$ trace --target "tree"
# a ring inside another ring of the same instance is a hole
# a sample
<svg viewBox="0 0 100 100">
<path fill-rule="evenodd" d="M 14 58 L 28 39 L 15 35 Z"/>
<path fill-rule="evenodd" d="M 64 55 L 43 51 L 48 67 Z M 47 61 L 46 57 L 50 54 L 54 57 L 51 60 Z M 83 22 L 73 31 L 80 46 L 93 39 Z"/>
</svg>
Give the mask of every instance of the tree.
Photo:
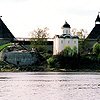
<svg viewBox="0 0 100 100">
<path fill-rule="evenodd" d="M 77 55 L 78 51 L 77 52 L 77 47 L 75 45 L 72 50 L 73 50 L 73 54 L 71 55 Z"/>
<path fill-rule="evenodd" d="M 77 35 L 80 39 L 84 39 L 87 32 L 87 30 L 83 29 L 78 30 L 75 28 L 73 28 L 72 31 L 73 35 Z"/>
<path fill-rule="evenodd" d="M 49 35 L 47 31 L 48 31 L 48 28 L 46 27 L 43 29 L 38 28 L 38 29 L 33 31 L 32 33 L 31 31 L 31 47 L 36 50 L 40 52 L 42 52 L 46 51 L 47 48 L 46 43 L 48 42 L 46 42 Z"/>
<path fill-rule="evenodd" d="M 100 53 L 100 42 L 99 44 L 98 42 L 94 44 L 93 47 L 93 53 L 97 54 L 98 56 Z"/>
<path fill-rule="evenodd" d="M 64 56 L 69 55 L 73 54 L 72 53 L 72 50 L 70 46 L 66 46 L 63 51 Z"/>
<path fill-rule="evenodd" d="M 46 40 L 47 39 L 49 34 L 47 33 L 48 29 L 46 26 L 44 29 L 42 29 L 38 28 L 38 29 L 33 31 L 31 34 L 32 38 L 39 40 Z"/>
<path fill-rule="evenodd" d="M 60 54 L 64 56 L 72 56 L 77 54 L 77 47 L 75 45 L 72 49 L 70 46 L 66 46 L 62 52 Z"/>
<path fill-rule="evenodd" d="M 91 51 L 88 49 L 89 41 L 88 43 L 87 39 L 81 39 L 79 42 L 79 53 L 81 54 L 85 54 L 89 52 Z"/>
</svg>

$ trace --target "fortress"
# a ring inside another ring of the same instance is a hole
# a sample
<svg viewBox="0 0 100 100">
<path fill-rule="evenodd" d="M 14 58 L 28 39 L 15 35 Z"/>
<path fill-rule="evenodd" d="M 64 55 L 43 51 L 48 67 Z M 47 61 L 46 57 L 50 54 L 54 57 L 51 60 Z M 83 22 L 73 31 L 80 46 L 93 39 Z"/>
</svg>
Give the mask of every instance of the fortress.
<svg viewBox="0 0 100 100">
<path fill-rule="evenodd" d="M 6 50 L 6 52 L 3 52 L 2 56 L 4 61 L 5 59 L 7 62 L 12 63 L 16 65 L 29 65 L 37 62 L 38 59 L 36 58 L 35 51 L 32 55 L 31 51 L 32 52 L 30 48 L 29 49 L 30 45 L 30 39 L 26 38 L 28 39 L 23 38 L 19 39 L 15 38 L 14 36 L 7 27 L 2 20 L 0 16 L 0 45 L 6 44 L 8 43 L 12 43 L 14 44 L 13 47 L 9 47 L 14 49 L 10 50 Z M 71 28 L 69 24 L 65 21 L 65 23 L 62 27 L 62 35 L 55 35 L 53 39 L 52 40 L 54 41 L 45 41 L 48 43 L 46 43 L 48 48 L 48 52 L 50 51 L 54 55 L 55 55 L 61 52 L 66 46 L 70 46 L 71 48 L 76 47 L 77 49 L 77 54 L 79 51 L 78 52 L 79 48 L 79 44 L 80 38 L 79 40 L 78 36 L 73 36 L 70 31 L 70 27 Z M 85 39 L 88 43 L 87 47 L 86 49 L 90 50 L 97 41 L 100 41 L 100 18 L 98 13 L 96 20 L 95 21 L 95 26 L 90 33 L 86 39 Z"/>
</svg>

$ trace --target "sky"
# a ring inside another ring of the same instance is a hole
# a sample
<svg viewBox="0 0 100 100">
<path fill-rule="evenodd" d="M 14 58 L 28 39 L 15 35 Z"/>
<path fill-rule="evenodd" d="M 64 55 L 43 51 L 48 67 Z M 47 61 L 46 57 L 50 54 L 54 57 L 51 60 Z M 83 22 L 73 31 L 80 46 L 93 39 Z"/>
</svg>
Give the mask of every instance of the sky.
<svg viewBox="0 0 100 100">
<path fill-rule="evenodd" d="M 72 30 L 74 28 L 79 29 L 77 30 L 83 29 L 87 30 L 87 33 L 85 34 L 89 34 L 95 24 L 95 20 L 99 11 L 100 11 L 100 0 L 0 0 L 0 16 L 2 16 L 2 19 L 4 23 L 5 23 L 12 33 L 16 38 L 28 38 L 30 37 L 30 33 L 38 28 L 44 29 L 42 28 L 47 27 L 49 28 L 48 34 L 49 32 L 50 37 L 52 37 L 56 34 L 60 35 L 61 33 L 62 35 L 62 30 L 61 28 L 65 22 L 65 19 L 70 25 Z"/>
</svg>

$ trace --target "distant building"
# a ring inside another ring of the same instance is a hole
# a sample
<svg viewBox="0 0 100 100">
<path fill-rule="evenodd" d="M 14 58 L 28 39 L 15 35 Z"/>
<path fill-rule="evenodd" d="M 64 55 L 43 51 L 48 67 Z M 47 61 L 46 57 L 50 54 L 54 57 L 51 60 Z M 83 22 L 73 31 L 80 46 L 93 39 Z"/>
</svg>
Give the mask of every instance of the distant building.
<svg viewBox="0 0 100 100">
<path fill-rule="evenodd" d="M 76 36 L 72 36 L 70 32 L 70 28 L 71 28 L 69 24 L 65 21 L 65 23 L 62 27 L 63 33 L 62 35 L 56 35 L 55 34 L 54 39 L 53 43 L 54 41 L 53 46 L 53 55 L 55 55 L 59 53 L 63 50 L 65 50 L 63 49 L 67 46 L 70 46 L 71 48 L 76 47 L 77 49 L 77 53 L 78 51 L 78 37 Z"/>
</svg>

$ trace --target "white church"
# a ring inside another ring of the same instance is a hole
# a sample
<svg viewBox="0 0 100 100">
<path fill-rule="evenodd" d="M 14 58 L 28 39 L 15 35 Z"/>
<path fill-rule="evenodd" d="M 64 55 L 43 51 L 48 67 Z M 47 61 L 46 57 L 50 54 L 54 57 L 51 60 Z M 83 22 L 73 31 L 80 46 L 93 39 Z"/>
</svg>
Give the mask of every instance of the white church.
<svg viewBox="0 0 100 100">
<path fill-rule="evenodd" d="M 71 28 L 69 24 L 65 21 L 65 23 L 62 27 L 63 33 L 62 35 L 56 35 L 54 36 L 53 47 L 53 55 L 57 55 L 59 53 L 63 50 L 65 50 L 63 49 L 67 46 L 70 46 L 71 48 L 76 47 L 77 49 L 77 54 L 78 52 L 78 38 L 79 40 L 78 36 L 75 36 L 71 35 L 70 28 Z"/>
</svg>

